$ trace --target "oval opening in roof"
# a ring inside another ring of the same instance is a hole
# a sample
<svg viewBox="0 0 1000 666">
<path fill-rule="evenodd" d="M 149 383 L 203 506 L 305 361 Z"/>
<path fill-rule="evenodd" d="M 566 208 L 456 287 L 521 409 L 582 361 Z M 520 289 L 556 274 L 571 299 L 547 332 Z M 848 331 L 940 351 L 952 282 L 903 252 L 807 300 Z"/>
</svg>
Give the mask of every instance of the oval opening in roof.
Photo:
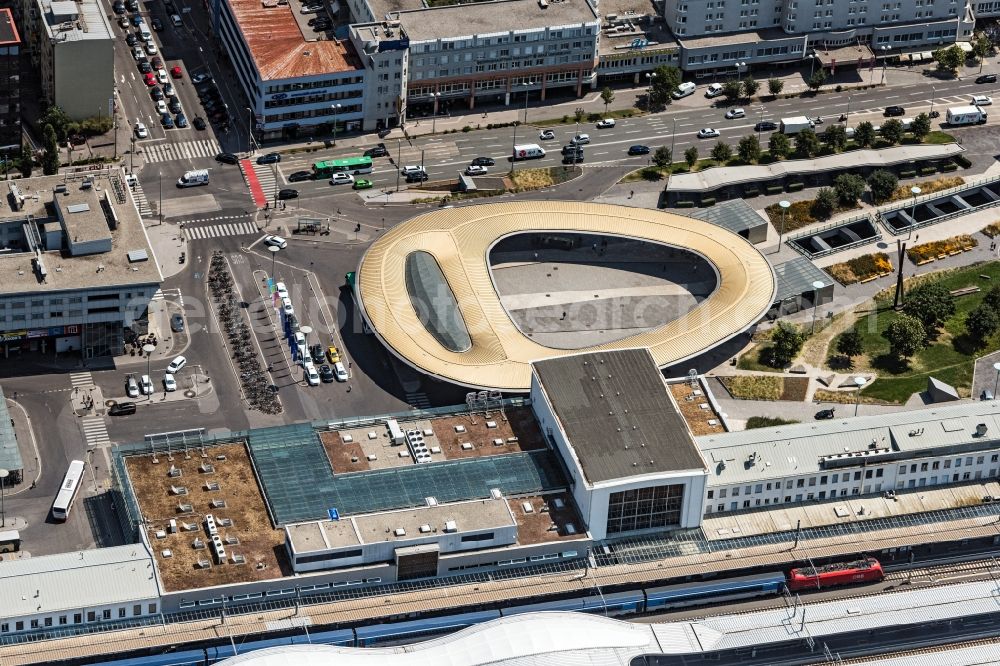
<svg viewBox="0 0 1000 666">
<path fill-rule="evenodd" d="M 410 302 L 419 320 L 438 343 L 451 352 L 463 352 L 471 349 L 472 341 L 454 294 L 446 280 L 435 257 L 426 251 L 416 251 L 407 255 L 405 262 L 405 283 Z"/>
</svg>

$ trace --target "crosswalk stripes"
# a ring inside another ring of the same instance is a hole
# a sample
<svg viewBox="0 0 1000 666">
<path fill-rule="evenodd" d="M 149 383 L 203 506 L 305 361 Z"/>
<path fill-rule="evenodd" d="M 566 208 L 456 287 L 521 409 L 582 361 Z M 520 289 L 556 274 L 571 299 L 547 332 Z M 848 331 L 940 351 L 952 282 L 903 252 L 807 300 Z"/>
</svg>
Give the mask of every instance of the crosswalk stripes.
<svg viewBox="0 0 1000 666">
<path fill-rule="evenodd" d="M 190 240 L 232 236 L 251 235 L 260 233 L 257 227 L 253 222 L 237 222 L 231 223 L 211 225 L 196 227 L 187 226 L 184 230 L 185 236 Z"/>
<path fill-rule="evenodd" d="M 154 214 L 143 190 L 141 185 L 137 180 L 132 190 L 132 195 L 135 201 L 141 217 L 153 217 Z"/>
<path fill-rule="evenodd" d="M 153 302 L 166 300 L 168 295 L 172 298 L 170 299 L 177 302 L 182 309 L 183 307 L 183 297 L 180 288 L 173 288 L 165 291 L 162 289 L 158 289 L 150 299 Z"/>
<path fill-rule="evenodd" d="M 97 416 L 91 416 L 81 418 L 81 427 L 88 447 L 111 443 L 103 417 Z"/>
<path fill-rule="evenodd" d="M 143 154 L 147 163 L 153 163 L 189 159 L 213 157 L 222 151 L 217 139 L 202 139 L 175 143 L 148 144 L 142 147 Z"/>
<path fill-rule="evenodd" d="M 405 395 L 405 399 L 410 406 L 416 409 L 427 409 L 432 406 L 428 396 L 423 392 L 407 392 Z"/>
<path fill-rule="evenodd" d="M 76 373 L 71 373 L 70 376 L 71 386 L 74 388 L 80 388 L 95 385 L 91 372 L 78 372 Z"/>
<path fill-rule="evenodd" d="M 270 165 L 261 165 L 253 164 L 252 167 L 264 193 L 268 201 L 274 201 L 276 190 L 280 187 L 276 178 L 276 170 Z"/>
</svg>

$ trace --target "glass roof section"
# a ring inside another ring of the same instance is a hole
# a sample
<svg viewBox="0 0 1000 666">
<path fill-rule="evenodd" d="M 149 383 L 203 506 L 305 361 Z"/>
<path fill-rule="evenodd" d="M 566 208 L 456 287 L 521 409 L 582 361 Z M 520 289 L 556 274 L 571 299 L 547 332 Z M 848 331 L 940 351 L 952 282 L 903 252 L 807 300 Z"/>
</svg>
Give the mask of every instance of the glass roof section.
<svg viewBox="0 0 1000 666">
<path fill-rule="evenodd" d="M 453 352 L 464 352 L 471 348 L 471 338 L 453 293 L 444 276 L 436 259 L 429 252 L 417 251 L 407 255 L 405 262 L 405 283 L 410 302 L 420 321 L 440 345 Z"/>
</svg>

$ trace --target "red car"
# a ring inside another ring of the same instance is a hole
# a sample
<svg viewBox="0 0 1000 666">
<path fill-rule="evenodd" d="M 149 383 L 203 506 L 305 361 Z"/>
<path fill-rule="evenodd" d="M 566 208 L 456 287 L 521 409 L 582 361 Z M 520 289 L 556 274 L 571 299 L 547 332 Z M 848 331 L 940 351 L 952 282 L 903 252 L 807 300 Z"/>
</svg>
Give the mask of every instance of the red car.
<svg viewBox="0 0 1000 666">
<path fill-rule="evenodd" d="M 176 79 L 181 79 L 183 75 L 182 70 L 180 66 L 174 66 L 170 71 L 172 77 Z"/>
<path fill-rule="evenodd" d="M 157 84 L 156 76 L 151 72 L 147 72 L 144 76 L 144 78 L 146 85 L 151 87 Z"/>
</svg>

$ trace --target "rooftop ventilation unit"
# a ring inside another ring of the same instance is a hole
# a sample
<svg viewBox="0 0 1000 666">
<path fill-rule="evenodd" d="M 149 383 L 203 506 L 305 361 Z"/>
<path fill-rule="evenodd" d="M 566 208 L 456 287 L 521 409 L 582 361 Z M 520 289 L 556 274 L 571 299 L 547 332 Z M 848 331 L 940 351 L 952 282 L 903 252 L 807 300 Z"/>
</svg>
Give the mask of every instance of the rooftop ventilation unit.
<svg viewBox="0 0 1000 666">
<path fill-rule="evenodd" d="M 397 537 L 402 537 L 406 535 L 406 532 L 404 528 L 396 528 L 393 533 Z"/>
<path fill-rule="evenodd" d="M 444 531 L 447 533 L 453 533 L 458 531 L 457 524 L 455 521 L 451 520 L 445 522 Z"/>
<path fill-rule="evenodd" d="M 975 433 L 977 437 L 982 437 L 987 433 L 988 427 L 985 423 L 977 424 Z"/>
</svg>

